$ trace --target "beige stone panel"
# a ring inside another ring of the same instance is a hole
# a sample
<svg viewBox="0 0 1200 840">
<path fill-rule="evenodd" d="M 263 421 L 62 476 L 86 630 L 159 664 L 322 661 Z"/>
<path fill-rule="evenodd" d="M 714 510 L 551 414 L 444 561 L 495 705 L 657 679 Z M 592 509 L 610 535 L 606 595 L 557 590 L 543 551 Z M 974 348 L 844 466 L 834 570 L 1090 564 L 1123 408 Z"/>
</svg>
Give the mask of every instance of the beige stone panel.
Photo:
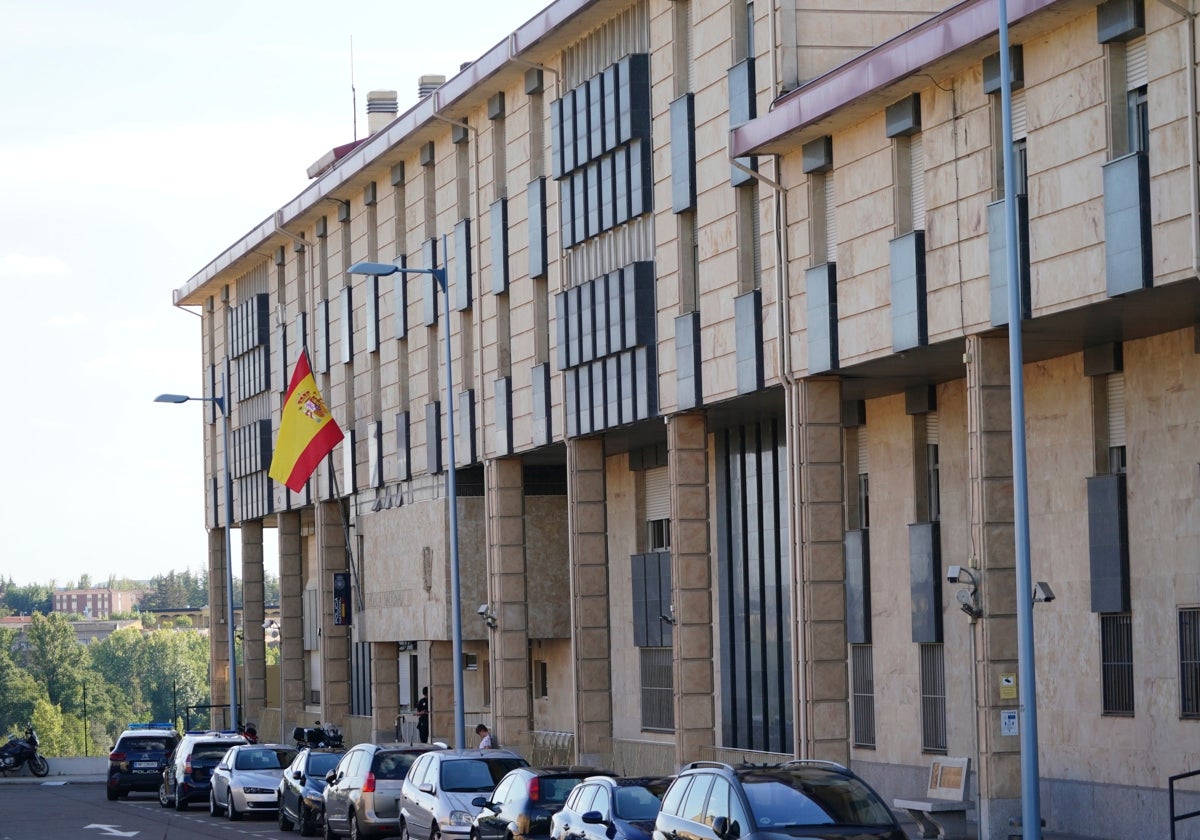
<svg viewBox="0 0 1200 840">
<path fill-rule="evenodd" d="M 848 365 L 882 353 L 890 355 L 892 338 L 891 315 L 890 309 L 881 307 L 839 320 L 839 334 L 838 338 L 842 363 Z"/>
<path fill-rule="evenodd" d="M 1015 663 L 1017 659 L 1017 631 L 1015 615 L 995 615 L 988 613 L 985 619 L 989 624 L 989 631 L 985 636 L 985 641 L 981 648 L 981 653 L 985 660 L 993 662 L 997 660 L 1009 661 Z"/>
<path fill-rule="evenodd" d="M 819 542 L 811 544 L 810 550 L 807 581 L 815 586 L 821 582 L 833 582 L 840 585 L 844 580 L 845 572 L 845 563 L 842 543 L 840 539 L 836 541 Z M 827 503 L 831 510 L 827 511 L 829 515 L 822 517 L 826 521 L 833 522 L 833 503 Z"/>
<path fill-rule="evenodd" d="M 828 583 L 820 583 L 816 581 L 811 581 L 807 584 L 810 590 L 808 605 L 808 619 L 815 621 L 843 621 L 845 617 L 845 588 L 839 580 Z"/>
<path fill-rule="evenodd" d="M 834 146 L 835 164 L 841 175 L 836 185 L 842 190 L 838 196 L 850 202 L 893 188 L 894 174 L 892 163 L 891 140 L 886 135 L 885 114 L 881 111 L 856 124 L 841 130 L 837 133 Z"/>
<path fill-rule="evenodd" d="M 1105 282 L 1105 256 L 1102 244 L 1096 244 L 1085 249 L 1043 261 L 1031 268 L 1031 292 L 1035 317 L 1075 308 L 1089 303 L 1101 301 L 1107 297 Z"/>
<path fill-rule="evenodd" d="M 813 689 L 813 699 L 818 701 L 839 700 L 848 696 L 848 669 L 845 662 L 826 661 L 813 664 L 811 674 Z"/>
<path fill-rule="evenodd" d="M 699 695 L 713 690 L 711 680 L 708 680 L 708 688 L 704 687 L 703 683 L 696 683 L 694 693 L 685 694 L 683 701 L 683 707 L 685 718 L 691 724 L 691 728 L 712 728 L 715 724 L 712 700 Z M 700 669 L 710 671 L 712 669 Z"/>
<path fill-rule="evenodd" d="M 983 503 L 991 520 L 999 522 L 1012 522 L 1014 518 L 1013 481 L 1006 477 L 994 477 L 982 486 Z"/>
<path fill-rule="evenodd" d="M 986 567 L 990 569 L 1003 568 L 1011 568 L 1015 562 L 1015 531 L 1010 521 L 991 521 L 984 525 L 985 545 L 982 558 Z"/>
<path fill-rule="evenodd" d="M 821 622 L 821 632 L 815 633 L 810 641 L 808 652 L 813 660 L 838 661 L 844 662 L 846 657 L 846 639 L 844 622 Z"/>
</svg>

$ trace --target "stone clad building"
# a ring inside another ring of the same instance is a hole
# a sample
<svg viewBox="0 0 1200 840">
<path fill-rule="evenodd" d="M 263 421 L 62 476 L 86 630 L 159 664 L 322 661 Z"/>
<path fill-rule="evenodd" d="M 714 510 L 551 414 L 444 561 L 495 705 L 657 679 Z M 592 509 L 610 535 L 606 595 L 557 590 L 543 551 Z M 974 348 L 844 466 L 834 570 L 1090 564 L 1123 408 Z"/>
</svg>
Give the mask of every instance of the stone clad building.
<svg viewBox="0 0 1200 840">
<path fill-rule="evenodd" d="M 205 395 L 229 394 L 235 521 L 243 551 L 247 716 L 287 727 L 317 716 L 363 740 L 405 731 L 422 685 L 431 687 L 434 737 L 450 736 L 453 668 L 463 668 L 467 721 L 487 720 L 503 742 L 531 755 L 663 774 L 688 761 L 817 757 L 849 763 L 889 798 L 921 791 L 937 755 L 970 757 L 972 813 L 981 837 L 1003 837 L 1020 809 L 1020 740 L 1004 722 L 1017 706 L 1017 601 L 1015 561 L 1008 327 L 1022 329 L 1032 571 L 1044 589 L 1034 609 L 1042 810 L 1049 830 L 1093 837 L 1168 836 L 1168 778 L 1200 765 L 1200 218 L 1195 19 L 1174 1 L 1010 0 L 1018 267 L 1007 271 L 997 0 L 839 4 L 681 0 L 558 0 L 403 114 L 386 92 L 371 95 L 371 136 L 329 155 L 306 189 L 175 291 L 175 303 L 202 312 Z M 282 395 L 302 347 L 346 438 L 298 494 L 266 478 Z M 263 562 L 280 564 L 283 709 L 267 710 L 259 619 Z M 212 605 L 224 603 L 221 415 L 206 416 Z M 452 657 L 447 477 L 456 470 L 464 658 Z M 348 270 L 362 261 L 447 270 L 449 318 L 432 275 L 361 276 Z M 352 625 L 333 623 L 333 574 L 351 573 Z M 445 345 L 451 349 L 456 464 L 448 463 Z M 223 692 L 224 627 L 213 627 L 214 703 Z M 263 528 L 278 530 L 279 557 L 264 558 Z M 1019 283 L 1020 318 L 1008 313 L 1008 277 Z"/>
</svg>

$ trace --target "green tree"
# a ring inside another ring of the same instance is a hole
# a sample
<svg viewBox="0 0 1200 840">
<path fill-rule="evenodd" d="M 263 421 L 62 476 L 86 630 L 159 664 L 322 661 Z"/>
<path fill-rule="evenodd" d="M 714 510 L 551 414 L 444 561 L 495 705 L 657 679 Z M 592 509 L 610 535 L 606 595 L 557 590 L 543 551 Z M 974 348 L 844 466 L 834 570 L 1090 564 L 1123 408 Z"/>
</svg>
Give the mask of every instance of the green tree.
<svg viewBox="0 0 1200 840">
<path fill-rule="evenodd" d="M 18 633 L 11 629 L 0 629 L 0 727 L 6 726 L 12 729 L 20 730 L 31 720 L 37 701 L 46 698 L 45 692 L 34 677 L 13 659 L 12 652 Z M 4 735 L 5 731 L 0 731 L 0 736 Z"/>
<path fill-rule="evenodd" d="M 51 612 L 53 604 L 52 587 L 34 584 L 27 586 L 9 586 L 5 589 L 4 596 L 5 605 L 17 615 L 32 615 L 39 612 L 45 614 Z"/>
<path fill-rule="evenodd" d="M 29 646 L 24 667 L 44 686 L 50 703 L 59 707 L 62 711 L 73 714 L 81 711 L 82 697 L 82 684 L 86 678 L 87 658 L 86 648 L 79 643 L 69 622 L 59 614 L 51 613 L 48 617 L 35 613 L 27 630 Z"/>
</svg>

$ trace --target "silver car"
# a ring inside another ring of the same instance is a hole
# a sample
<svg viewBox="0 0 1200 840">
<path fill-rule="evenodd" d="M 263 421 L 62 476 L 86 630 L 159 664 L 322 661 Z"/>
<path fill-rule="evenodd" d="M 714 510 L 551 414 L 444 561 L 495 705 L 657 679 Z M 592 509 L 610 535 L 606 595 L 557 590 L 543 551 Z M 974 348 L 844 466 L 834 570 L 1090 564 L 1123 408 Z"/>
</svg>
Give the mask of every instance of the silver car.
<svg viewBox="0 0 1200 840">
<path fill-rule="evenodd" d="M 348 833 L 352 838 L 396 835 L 400 832 L 397 799 L 406 775 L 417 759 L 429 751 L 443 749 L 439 744 L 381 744 L 364 743 L 351 747 L 326 778 L 327 783 L 323 792 L 326 838 Z"/>
<path fill-rule="evenodd" d="M 243 744 L 229 748 L 212 773 L 209 795 L 209 814 L 215 817 L 225 812 L 230 820 L 238 820 L 248 813 L 265 812 L 276 813 L 278 804 L 277 791 L 284 770 L 295 758 L 297 752 L 295 748 L 282 745 Z"/>
<path fill-rule="evenodd" d="M 449 750 L 428 753 L 415 763 L 403 785 L 400 799 L 402 840 L 432 840 L 458 838 L 465 840 L 470 834 L 473 820 L 481 808 L 472 803 L 478 796 L 490 794 L 501 779 L 511 770 L 529 766 L 527 761 L 516 753 L 501 749 Z"/>
</svg>

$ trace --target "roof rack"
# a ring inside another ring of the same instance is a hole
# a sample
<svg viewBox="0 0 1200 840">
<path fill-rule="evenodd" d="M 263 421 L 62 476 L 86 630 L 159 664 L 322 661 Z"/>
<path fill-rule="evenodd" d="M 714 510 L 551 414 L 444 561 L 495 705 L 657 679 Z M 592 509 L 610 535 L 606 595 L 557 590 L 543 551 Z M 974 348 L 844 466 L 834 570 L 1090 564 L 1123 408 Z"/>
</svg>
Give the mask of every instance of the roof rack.
<svg viewBox="0 0 1200 840">
<path fill-rule="evenodd" d="M 185 734 L 192 735 L 232 736 L 240 735 L 241 733 L 236 730 L 193 729 L 195 730 L 187 730 Z"/>
<path fill-rule="evenodd" d="M 175 728 L 173 724 L 169 722 L 131 722 L 127 724 L 127 730 L 174 730 Z"/>
<path fill-rule="evenodd" d="M 782 763 L 778 766 L 782 767 L 799 766 L 821 766 L 832 767 L 844 771 L 849 770 L 846 766 L 838 762 L 829 760 L 806 758 L 795 758 Z"/>
</svg>

